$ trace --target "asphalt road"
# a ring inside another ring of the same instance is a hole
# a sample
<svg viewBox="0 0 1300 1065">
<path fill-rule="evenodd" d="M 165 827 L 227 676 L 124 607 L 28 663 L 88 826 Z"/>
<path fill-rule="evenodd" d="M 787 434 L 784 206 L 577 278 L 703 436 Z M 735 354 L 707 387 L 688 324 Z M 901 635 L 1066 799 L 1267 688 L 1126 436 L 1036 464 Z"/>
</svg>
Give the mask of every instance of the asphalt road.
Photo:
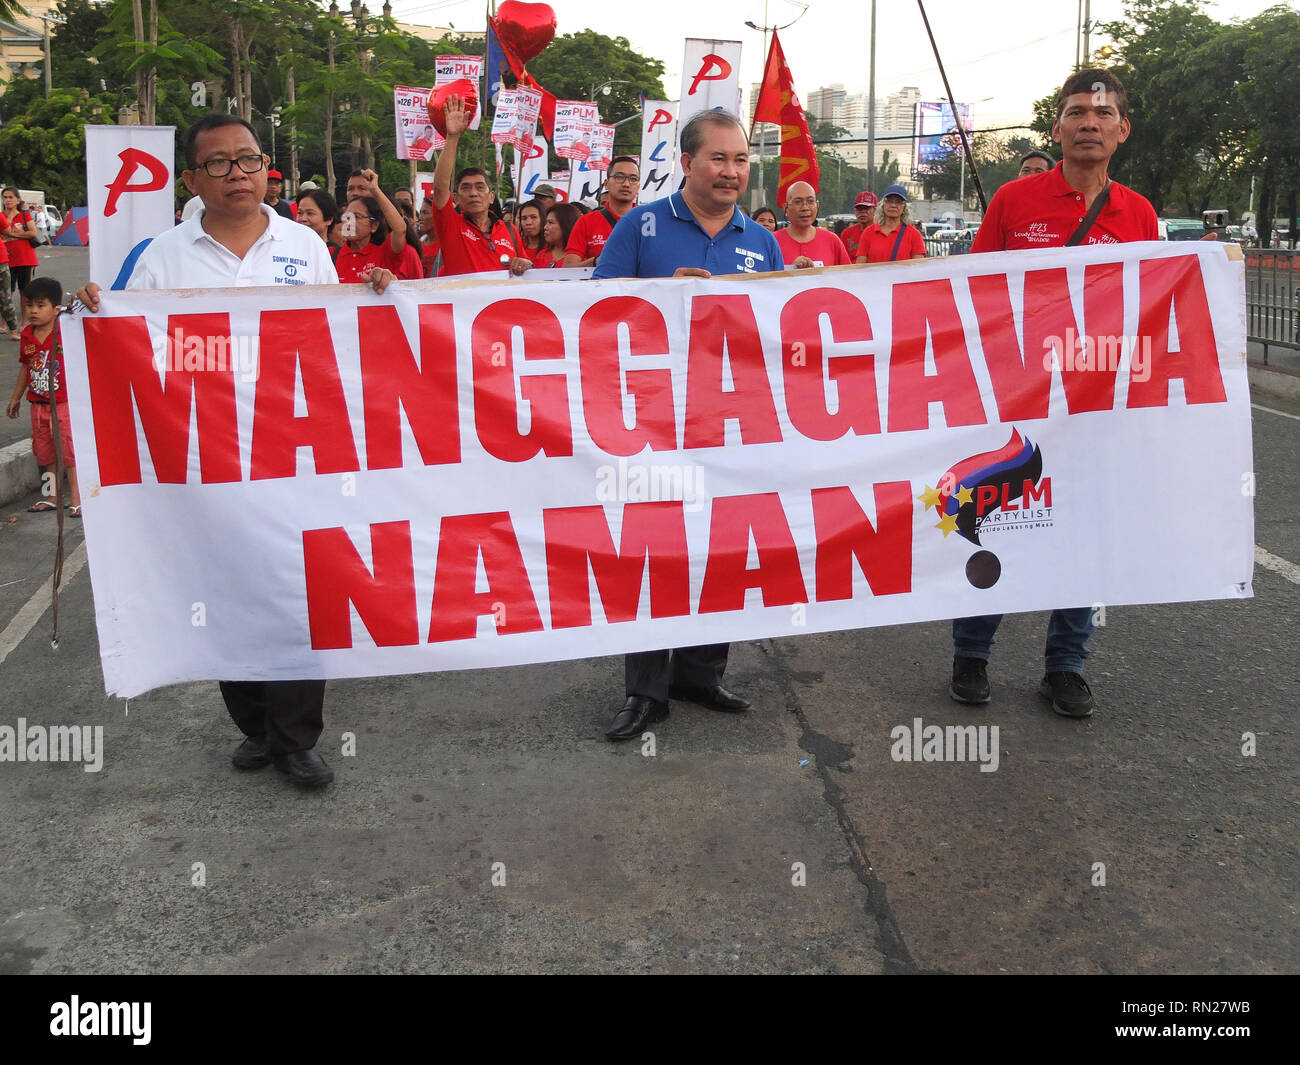
<svg viewBox="0 0 1300 1065">
<path fill-rule="evenodd" d="M 1089 721 L 1059 719 L 1037 695 L 1044 616 L 1009 616 L 999 635 L 988 708 L 961 708 L 945 695 L 952 651 L 945 623 L 736 644 L 727 677 L 756 704 L 746 716 L 718 715 L 677 703 L 657 733 L 654 757 L 600 736 L 621 695 L 621 661 L 607 658 L 524 668 L 330 682 L 321 750 L 339 776 L 323 793 L 301 793 L 273 770 L 241 774 L 228 761 L 238 738 L 213 683 L 178 685 L 126 702 L 104 696 L 87 570 L 77 569 L 80 526 L 70 519 L 58 650 L 51 650 L 49 612 L 13 647 L 5 637 L 51 571 L 54 519 L 9 506 L 0 521 L 0 663 L 0 722 L 103 725 L 104 765 L 0 763 L 0 972 L 691 972 L 1294 973 L 1300 953 L 1296 704 L 1300 695 L 1295 623 L 1300 614 L 1300 411 L 1264 399 L 1254 412 L 1258 544 L 1273 567 L 1256 566 L 1254 599 L 1110 610 L 1087 669 L 1099 706 Z M 1001 756 L 995 773 L 970 764 L 893 762 L 891 730 L 919 717 L 927 724 L 997 724 Z"/>
</svg>

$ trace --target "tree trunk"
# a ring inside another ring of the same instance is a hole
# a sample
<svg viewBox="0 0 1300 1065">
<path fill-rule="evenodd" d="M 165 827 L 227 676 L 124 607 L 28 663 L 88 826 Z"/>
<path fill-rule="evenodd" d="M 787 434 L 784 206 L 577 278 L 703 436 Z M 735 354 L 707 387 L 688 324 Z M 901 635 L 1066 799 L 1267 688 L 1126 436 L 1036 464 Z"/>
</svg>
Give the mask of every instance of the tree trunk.
<svg viewBox="0 0 1300 1065">
<path fill-rule="evenodd" d="M 241 66 L 241 51 L 240 42 L 242 35 L 242 25 L 237 21 L 232 19 L 227 28 L 227 33 L 230 52 L 231 70 L 231 87 L 236 110 L 241 116 L 244 112 L 243 97 L 243 80 Z"/>
<path fill-rule="evenodd" d="M 1273 211 L 1273 181 L 1271 163 L 1265 162 L 1261 175 L 1261 185 L 1260 202 L 1256 222 L 1256 227 L 1260 246 L 1266 248 L 1271 245 Z"/>
<path fill-rule="evenodd" d="M 143 54 L 143 44 L 145 37 L 145 28 L 142 4 L 142 0 L 132 0 L 133 26 L 136 44 L 134 50 L 137 57 Z M 147 77 L 145 70 L 141 68 L 136 71 L 136 85 L 137 95 L 136 99 L 137 121 L 144 125 L 144 115 L 147 104 L 147 94 L 148 90 Z"/>
<path fill-rule="evenodd" d="M 296 120 L 291 118 L 289 126 L 290 152 L 290 170 L 288 187 L 291 196 L 296 196 L 299 183 L 299 160 L 296 136 Z M 291 113 L 296 104 L 296 84 L 292 53 L 289 60 L 287 87 L 287 99 Z"/>
<path fill-rule="evenodd" d="M 145 125 L 154 125 L 156 120 L 156 84 L 157 76 L 156 65 L 151 61 L 147 73 L 147 106 L 146 113 L 141 116 L 141 123 Z M 158 42 L 158 21 L 157 0 L 150 0 L 149 35 L 149 43 L 155 50 Z"/>
<path fill-rule="evenodd" d="M 337 195 L 337 184 L 335 171 L 333 142 L 335 113 L 335 97 L 333 91 L 333 77 L 335 70 L 334 34 L 331 29 L 327 47 L 329 76 L 331 89 L 327 95 L 325 125 L 326 189 L 332 195 Z M 331 16 L 336 14 L 337 8 L 331 8 Z"/>
</svg>

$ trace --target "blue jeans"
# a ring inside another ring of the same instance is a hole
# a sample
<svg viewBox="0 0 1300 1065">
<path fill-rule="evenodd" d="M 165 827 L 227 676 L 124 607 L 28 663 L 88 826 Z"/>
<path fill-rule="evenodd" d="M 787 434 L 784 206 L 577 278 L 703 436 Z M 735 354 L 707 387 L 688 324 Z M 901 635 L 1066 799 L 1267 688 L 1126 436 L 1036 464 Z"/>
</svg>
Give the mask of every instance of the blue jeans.
<svg viewBox="0 0 1300 1065">
<path fill-rule="evenodd" d="M 1045 649 L 1045 672 L 1063 671 L 1082 674 L 1084 660 L 1091 654 L 1086 645 L 1094 630 L 1092 607 L 1053 610 L 1050 616 Z M 955 656 L 989 660 L 995 634 L 1002 620 L 1003 614 L 955 619 L 952 625 Z"/>
</svg>

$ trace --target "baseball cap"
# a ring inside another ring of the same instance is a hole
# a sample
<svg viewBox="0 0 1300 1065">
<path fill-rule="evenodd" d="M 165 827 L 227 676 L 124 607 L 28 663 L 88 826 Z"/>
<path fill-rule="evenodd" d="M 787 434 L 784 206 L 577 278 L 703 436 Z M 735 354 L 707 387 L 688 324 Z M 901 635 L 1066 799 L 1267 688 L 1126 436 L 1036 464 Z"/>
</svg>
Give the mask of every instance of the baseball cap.
<svg viewBox="0 0 1300 1065">
<path fill-rule="evenodd" d="M 307 191 L 318 190 L 319 186 L 314 181 L 308 180 L 304 180 L 299 186 L 300 191 Z"/>
<path fill-rule="evenodd" d="M 878 203 L 876 195 L 869 191 L 863 191 L 858 196 L 854 205 L 855 207 L 862 206 L 875 207 Z"/>
<path fill-rule="evenodd" d="M 887 187 L 884 191 L 882 199 L 892 195 L 900 197 L 904 202 L 908 202 L 909 198 L 905 189 L 901 185 L 895 184 Z"/>
<path fill-rule="evenodd" d="M 271 168 L 267 173 L 268 180 L 284 180 L 280 171 Z"/>
<path fill-rule="evenodd" d="M 556 197 L 556 191 L 553 185 L 547 183 L 543 183 L 536 186 L 533 191 L 533 196 L 543 196 Z"/>
</svg>

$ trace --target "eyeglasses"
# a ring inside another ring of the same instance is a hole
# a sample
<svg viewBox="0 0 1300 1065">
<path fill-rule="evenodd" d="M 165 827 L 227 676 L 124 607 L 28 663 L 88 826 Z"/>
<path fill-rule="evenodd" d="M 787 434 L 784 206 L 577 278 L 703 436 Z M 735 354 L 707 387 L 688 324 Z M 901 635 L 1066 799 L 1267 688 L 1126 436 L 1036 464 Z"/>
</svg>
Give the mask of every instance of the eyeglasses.
<svg viewBox="0 0 1300 1065">
<path fill-rule="evenodd" d="M 215 178 L 221 178 L 229 175 L 234 165 L 238 164 L 240 170 L 244 173 L 251 174 L 256 173 L 263 169 L 265 162 L 264 155 L 247 154 L 233 160 L 226 158 L 213 159 L 195 165 L 195 170 L 201 169 L 209 176 Z"/>
<path fill-rule="evenodd" d="M 617 173 L 609 174 L 609 180 L 622 183 L 637 183 L 640 177 L 636 174 Z"/>
<path fill-rule="evenodd" d="M 819 201 L 815 198 L 809 199 L 796 199 L 788 201 L 787 206 L 795 208 L 810 207 L 815 207 Z"/>
</svg>

